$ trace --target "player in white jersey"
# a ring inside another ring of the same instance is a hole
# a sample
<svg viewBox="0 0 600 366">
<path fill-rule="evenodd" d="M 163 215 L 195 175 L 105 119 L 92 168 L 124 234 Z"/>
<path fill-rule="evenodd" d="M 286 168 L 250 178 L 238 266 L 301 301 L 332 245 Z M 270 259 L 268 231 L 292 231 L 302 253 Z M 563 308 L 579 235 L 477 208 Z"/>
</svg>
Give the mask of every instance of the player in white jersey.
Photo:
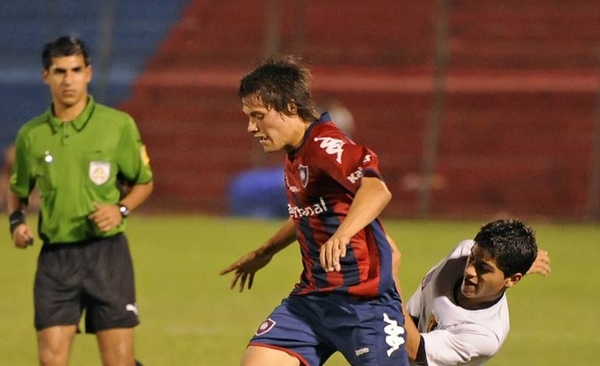
<svg viewBox="0 0 600 366">
<path fill-rule="evenodd" d="M 498 220 L 483 226 L 474 239 L 462 241 L 445 259 L 431 269 L 409 301 L 405 310 L 405 320 L 408 337 L 407 349 L 413 365 L 445 366 L 456 365 L 483 365 L 498 352 L 509 333 L 509 310 L 505 291 L 520 281 L 525 274 L 536 273 L 547 275 L 550 270 L 548 252 L 538 251 L 534 231 L 519 220 Z"/>
</svg>

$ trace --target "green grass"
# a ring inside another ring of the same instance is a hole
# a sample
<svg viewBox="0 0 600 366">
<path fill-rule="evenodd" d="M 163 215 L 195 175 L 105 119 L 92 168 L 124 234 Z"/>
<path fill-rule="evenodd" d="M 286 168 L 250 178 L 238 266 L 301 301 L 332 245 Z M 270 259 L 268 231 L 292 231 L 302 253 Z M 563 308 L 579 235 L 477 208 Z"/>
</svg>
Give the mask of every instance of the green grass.
<svg viewBox="0 0 600 366">
<path fill-rule="evenodd" d="M 145 365 L 176 366 L 237 365 L 249 338 L 266 315 L 287 295 L 299 276 L 300 266 L 298 248 L 294 245 L 276 256 L 269 266 L 257 275 L 253 290 L 242 293 L 229 290 L 230 276 L 219 276 L 218 272 L 243 254 L 261 244 L 278 226 L 280 222 L 194 216 L 133 216 L 130 221 L 128 232 L 136 270 L 138 300 L 142 322 L 136 331 L 136 354 Z M 600 293 L 595 286 L 600 276 L 600 226 L 577 224 L 554 224 L 530 222 L 537 232 L 539 245 L 551 252 L 553 271 L 548 278 L 531 276 L 509 291 L 511 310 L 511 334 L 499 354 L 490 362 L 489 366 L 548 365 L 582 364 L 587 365 L 596 364 L 600 358 L 600 338 L 598 334 Z M 37 365 L 36 339 L 32 323 L 32 284 L 39 244 L 24 251 L 14 249 L 5 230 L 5 239 L 0 247 L 0 284 L 3 295 L 0 304 L 0 329 L 3 339 L 0 343 L 0 365 L 15 366 Z M 461 239 L 473 237 L 482 222 L 401 221 L 385 220 L 386 227 L 397 242 L 403 254 L 401 277 L 406 295 L 416 287 L 422 275 L 449 251 Z M 100 366 L 95 338 L 89 334 L 76 337 L 71 366 Z M 348 365 L 341 356 L 335 356 L 325 365 L 332 366 Z"/>
</svg>

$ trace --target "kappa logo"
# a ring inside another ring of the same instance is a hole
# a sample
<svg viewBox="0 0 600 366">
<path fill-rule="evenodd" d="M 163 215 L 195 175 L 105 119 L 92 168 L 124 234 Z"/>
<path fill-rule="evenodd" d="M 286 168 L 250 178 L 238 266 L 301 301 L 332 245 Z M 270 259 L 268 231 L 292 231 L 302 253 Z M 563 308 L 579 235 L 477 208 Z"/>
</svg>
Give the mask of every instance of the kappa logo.
<svg viewBox="0 0 600 366">
<path fill-rule="evenodd" d="M 386 344 L 391 347 L 387 351 L 388 357 L 391 357 L 392 353 L 399 349 L 405 342 L 405 338 L 401 336 L 405 334 L 405 331 L 403 327 L 399 326 L 397 321 L 391 318 L 384 312 L 383 317 L 384 322 L 388 324 L 384 327 L 384 331 L 386 335 Z"/>
<path fill-rule="evenodd" d="M 271 330 L 276 324 L 276 321 L 275 321 L 270 318 L 268 318 L 262 323 L 261 324 L 255 333 L 256 336 L 259 336 L 265 334 Z"/>
<path fill-rule="evenodd" d="M 344 143 L 342 140 L 329 137 L 324 137 L 322 138 L 315 138 L 314 141 L 321 141 L 320 148 L 325 149 L 326 153 L 332 155 L 336 155 L 336 161 L 341 164 L 341 160 L 343 151 L 343 147 Z"/>
</svg>

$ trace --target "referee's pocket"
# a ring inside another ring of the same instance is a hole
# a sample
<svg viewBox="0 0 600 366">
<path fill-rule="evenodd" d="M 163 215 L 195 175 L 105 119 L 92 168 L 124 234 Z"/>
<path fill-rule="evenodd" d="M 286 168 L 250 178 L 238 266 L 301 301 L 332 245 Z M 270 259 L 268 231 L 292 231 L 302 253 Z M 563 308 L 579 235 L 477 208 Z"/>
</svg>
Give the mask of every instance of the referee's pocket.
<svg viewBox="0 0 600 366">
<path fill-rule="evenodd" d="M 49 151 L 46 151 L 44 155 L 37 157 L 34 164 L 32 173 L 36 181 L 36 185 L 43 197 L 49 198 L 54 195 L 56 187 L 56 164 L 52 155 Z"/>
</svg>

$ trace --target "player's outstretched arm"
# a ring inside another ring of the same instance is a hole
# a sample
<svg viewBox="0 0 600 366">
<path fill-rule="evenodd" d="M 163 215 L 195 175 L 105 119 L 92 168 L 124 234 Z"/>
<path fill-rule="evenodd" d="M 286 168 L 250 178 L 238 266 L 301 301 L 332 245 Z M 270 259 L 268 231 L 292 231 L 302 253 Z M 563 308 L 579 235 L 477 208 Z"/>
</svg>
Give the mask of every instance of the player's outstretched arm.
<svg viewBox="0 0 600 366">
<path fill-rule="evenodd" d="M 407 299 L 404 298 L 402 293 L 401 284 L 399 280 L 399 274 L 401 266 L 402 255 L 395 242 L 390 236 L 386 234 L 387 238 L 392 250 L 392 263 L 393 277 L 396 284 L 396 288 L 402 299 L 402 311 L 404 315 L 404 328 L 406 332 L 406 344 L 405 346 L 410 360 L 414 362 L 419 361 L 424 361 L 424 348 L 422 344 L 423 341 L 414 320 L 407 308 Z"/>
<path fill-rule="evenodd" d="M 239 292 L 242 292 L 247 285 L 248 290 L 252 288 L 255 273 L 259 270 L 267 265 L 276 253 L 288 246 L 296 240 L 296 231 L 294 221 L 290 218 L 284 224 L 263 246 L 246 254 L 229 266 L 221 271 L 220 276 L 235 271 L 234 275 L 230 288 L 233 289 L 239 281 Z"/>
<path fill-rule="evenodd" d="M 539 250 L 536 259 L 529 270 L 526 274 L 539 274 L 545 277 L 549 275 L 551 271 L 551 262 L 550 257 L 547 251 L 543 250 Z"/>
<path fill-rule="evenodd" d="M 272 255 L 269 255 L 259 249 L 258 249 L 244 255 L 237 261 L 220 272 L 220 275 L 224 275 L 235 270 L 233 279 L 229 289 L 233 289 L 239 281 L 239 292 L 243 292 L 247 282 L 248 283 L 247 288 L 251 290 L 254 279 L 254 276 L 256 272 L 265 266 L 270 262 Z"/>
</svg>

